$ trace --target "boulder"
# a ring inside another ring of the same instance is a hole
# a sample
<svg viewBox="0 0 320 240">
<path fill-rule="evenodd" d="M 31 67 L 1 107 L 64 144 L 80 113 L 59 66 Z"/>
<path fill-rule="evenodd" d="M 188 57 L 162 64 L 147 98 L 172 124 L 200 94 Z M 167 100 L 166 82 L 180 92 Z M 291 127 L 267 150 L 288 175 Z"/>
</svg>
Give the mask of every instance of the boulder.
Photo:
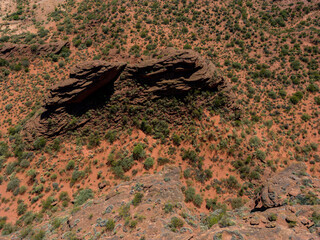
<svg viewBox="0 0 320 240">
<path fill-rule="evenodd" d="M 266 181 L 256 199 L 256 208 L 261 207 L 265 208 L 269 208 L 281 206 L 287 203 L 289 197 L 292 193 L 294 188 L 295 192 L 300 187 L 302 179 L 302 173 L 306 171 L 306 165 L 303 163 L 295 163 L 285 169 L 272 177 Z M 297 195 L 297 193 L 294 194 Z"/>
</svg>

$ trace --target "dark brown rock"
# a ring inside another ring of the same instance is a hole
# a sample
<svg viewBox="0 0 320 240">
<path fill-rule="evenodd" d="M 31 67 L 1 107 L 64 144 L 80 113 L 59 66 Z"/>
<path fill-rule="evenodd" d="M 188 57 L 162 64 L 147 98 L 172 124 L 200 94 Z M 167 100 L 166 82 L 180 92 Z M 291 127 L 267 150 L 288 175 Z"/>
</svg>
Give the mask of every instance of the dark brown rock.
<svg viewBox="0 0 320 240">
<path fill-rule="evenodd" d="M 97 91 L 103 87 L 116 80 L 124 69 L 127 64 L 121 63 L 110 63 L 103 61 L 88 61 L 77 65 L 71 69 L 70 76 L 68 80 L 61 82 L 53 86 L 50 91 L 47 99 L 45 104 L 45 108 L 57 107 L 75 103 L 80 103 L 92 94 Z"/>
<path fill-rule="evenodd" d="M 191 90 L 204 89 L 209 91 L 214 89 L 221 90 L 227 86 L 225 79 L 222 76 L 212 62 L 204 58 L 197 52 L 190 50 L 176 50 L 172 48 L 168 48 L 161 53 L 162 58 L 146 60 L 136 65 L 128 65 L 127 70 L 127 76 L 146 85 L 145 93 L 152 93 L 153 98 L 165 95 L 170 95 L 185 94 Z"/>
</svg>

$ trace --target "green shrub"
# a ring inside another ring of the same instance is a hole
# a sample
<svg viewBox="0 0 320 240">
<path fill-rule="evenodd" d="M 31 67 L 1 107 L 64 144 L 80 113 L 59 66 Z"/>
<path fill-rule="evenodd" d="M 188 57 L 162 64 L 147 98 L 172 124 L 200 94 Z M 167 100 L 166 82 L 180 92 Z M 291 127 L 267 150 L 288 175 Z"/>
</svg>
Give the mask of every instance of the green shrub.
<svg viewBox="0 0 320 240">
<path fill-rule="evenodd" d="M 17 162 L 12 162 L 8 163 L 8 164 L 6 168 L 6 174 L 8 175 L 12 174 L 15 170 L 15 169 L 18 164 Z"/>
<path fill-rule="evenodd" d="M 44 230 L 39 230 L 32 238 L 32 240 L 40 240 L 45 239 L 46 234 Z"/>
<path fill-rule="evenodd" d="M 140 202 L 141 204 L 142 200 L 142 199 L 144 195 L 143 194 L 138 192 L 137 194 L 136 192 L 132 201 L 132 203 L 134 206 L 138 206 Z"/>
<path fill-rule="evenodd" d="M 74 170 L 72 174 L 71 181 L 72 184 L 84 178 L 85 177 L 85 173 L 84 171 Z"/>
<path fill-rule="evenodd" d="M 184 195 L 185 193 L 185 201 L 188 202 L 192 202 L 194 200 L 195 196 L 195 189 L 192 187 L 188 187 L 185 192 Z"/>
<path fill-rule="evenodd" d="M 300 69 L 301 65 L 300 61 L 296 60 L 295 59 L 292 63 L 291 61 L 291 66 L 293 70 L 298 71 Z"/>
<path fill-rule="evenodd" d="M 220 218 L 219 225 L 222 229 L 223 228 L 235 225 L 235 223 L 226 215 L 224 215 L 221 219 Z"/>
<path fill-rule="evenodd" d="M 115 223 L 114 220 L 110 219 L 108 219 L 106 223 L 106 230 L 109 231 L 113 231 L 114 227 L 115 227 Z"/>
<path fill-rule="evenodd" d="M 99 132 L 94 132 L 96 133 L 91 133 L 88 138 L 88 149 L 91 149 L 99 146 L 100 144 L 100 137 L 98 133 Z"/>
<path fill-rule="evenodd" d="M 183 49 L 192 49 L 192 46 L 189 44 L 185 44 L 183 47 Z"/>
<path fill-rule="evenodd" d="M 7 191 L 11 192 L 15 192 L 18 188 L 19 189 L 20 180 L 18 178 L 14 177 L 9 181 L 9 182 L 7 186 Z"/>
<path fill-rule="evenodd" d="M 133 149 L 133 153 L 132 155 L 134 160 L 138 160 L 144 158 L 145 156 L 145 151 L 143 145 L 140 143 L 138 143 Z"/>
<path fill-rule="evenodd" d="M 79 191 L 75 198 L 74 204 L 75 206 L 79 206 L 83 204 L 89 199 L 90 199 L 94 197 L 93 191 L 91 189 L 85 188 L 87 189 L 83 189 Z"/>
<path fill-rule="evenodd" d="M 277 221 L 277 214 L 276 213 L 272 213 L 268 216 L 268 220 L 271 221 Z"/>
<path fill-rule="evenodd" d="M 55 200 L 52 196 L 48 196 L 50 197 L 47 197 L 47 199 L 42 201 L 42 209 L 44 213 L 46 210 L 52 209 L 53 206 L 52 205 L 53 202 L 55 202 Z"/>
<path fill-rule="evenodd" d="M 176 217 L 172 217 L 170 223 L 170 225 L 169 225 L 172 231 L 176 231 L 176 229 L 181 229 L 179 228 L 183 227 L 184 223 L 183 220 L 179 219 L 181 218 Z"/>
<path fill-rule="evenodd" d="M 165 203 L 164 209 L 165 213 L 168 213 L 173 212 L 173 205 L 169 203 L 167 203 L 166 205 Z"/>
<path fill-rule="evenodd" d="M 256 149 L 260 147 L 262 143 L 261 144 L 261 140 L 256 136 L 254 136 L 250 138 L 249 141 L 250 146 Z"/>
<path fill-rule="evenodd" d="M 243 199 L 241 198 L 235 198 L 231 199 L 231 207 L 234 209 L 241 208 L 244 204 Z"/>
<path fill-rule="evenodd" d="M 112 169 L 111 169 L 113 173 L 116 177 L 120 179 L 124 178 L 124 171 L 122 167 L 123 166 L 118 166 L 120 165 L 112 167 Z"/>
<path fill-rule="evenodd" d="M 238 189 L 240 186 L 240 184 L 239 184 L 237 179 L 235 178 L 237 177 L 231 176 L 228 177 L 230 178 L 224 179 L 224 183 L 226 187 L 226 188 L 231 189 Z"/>
<path fill-rule="evenodd" d="M 2 235 L 8 235 L 14 232 L 15 230 L 16 232 L 16 230 L 15 226 L 10 223 L 5 223 L 2 229 Z"/>
<path fill-rule="evenodd" d="M 172 136 L 172 140 L 174 145 L 179 146 L 181 142 L 181 140 L 180 136 L 174 133 Z"/>
<path fill-rule="evenodd" d="M 217 205 L 217 198 L 213 199 L 206 199 L 206 207 L 207 209 L 212 211 L 216 209 Z"/>
<path fill-rule="evenodd" d="M 38 138 L 34 141 L 33 145 L 36 150 L 40 150 L 44 148 L 46 144 L 46 139 L 44 137 L 40 137 Z"/>
<path fill-rule="evenodd" d="M 302 114 L 301 119 L 306 122 L 310 120 L 311 118 L 311 116 L 307 114 L 303 113 L 305 114 Z"/>
<path fill-rule="evenodd" d="M 74 169 L 75 165 L 75 161 L 73 160 L 71 160 L 67 163 L 66 170 L 70 170 Z"/>
<path fill-rule="evenodd" d="M 308 85 L 307 88 L 308 91 L 314 93 L 314 92 L 318 92 L 319 90 L 319 86 L 313 83 L 312 83 Z"/>
<path fill-rule="evenodd" d="M 8 112 L 13 108 L 13 104 L 11 103 L 10 103 L 5 106 L 5 110 Z"/>
<path fill-rule="evenodd" d="M 151 169 L 153 167 L 154 163 L 154 159 L 152 157 L 148 157 L 145 161 L 144 164 L 144 168 L 147 170 Z"/>
<path fill-rule="evenodd" d="M 257 159 L 262 160 L 260 161 L 264 162 L 266 158 L 266 153 L 265 152 L 261 150 L 257 150 L 255 153 L 255 154 L 257 158 Z"/>
<path fill-rule="evenodd" d="M 27 206 L 28 207 L 26 204 L 22 203 L 20 203 L 17 208 L 18 217 L 19 216 L 20 216 L 24 214 L 27 210 Z"/>
<path fill-rule="evenodd" d="M 301 91 L 297 91 L 297 92 L 293 94 L 290 98 L 290 102 L 294 104 L 298 104 L 299 102 L 303 97 L 303 93 Z"/>
<path fill-rule="evenodd" d="M 37 171 L 35 169 L 31 169 L 29 170 L 28 170 L 26 175 L 31 178 L 30 179 L 31 181 L 35 181 L 33 180 L 35 179 L 37 175 Z"/>
<path fill-rule="evenodd" d="M 157 159 L 158 165 L 160 165 L 161 166 L 166 164 L 170 162 L 171 161 L 167 158 L 160 157 Z"/>
<path fill-rule="evenodd" d="M 60 193 L 59 198 L 60 201 L 70 201 L 69 195 L 68 192 L 64 191 Z"/>
<path fill-rule="evenodd" d="M 53 228 L 53 229 L 57 229 L 61 226 L 62 222 L 63 219 L 59 218 L 55 217 L 57 218 L 54 218 L 52 222 L 51 223 L 51 224 Z"/>
<path fill-rule="evenodd" d="M 200 194 L 196 194 L 194 197 L 193 202 L 196 207 L 200 208 L 202 204 L 203 200 L 202 196 Z"/>
<path fill-rule="evenodd" d="M 117 138 L 117 131 L 113 130 L 110 130 L 106 133 L 105 138 L 112 144 Z"/>
</svg>

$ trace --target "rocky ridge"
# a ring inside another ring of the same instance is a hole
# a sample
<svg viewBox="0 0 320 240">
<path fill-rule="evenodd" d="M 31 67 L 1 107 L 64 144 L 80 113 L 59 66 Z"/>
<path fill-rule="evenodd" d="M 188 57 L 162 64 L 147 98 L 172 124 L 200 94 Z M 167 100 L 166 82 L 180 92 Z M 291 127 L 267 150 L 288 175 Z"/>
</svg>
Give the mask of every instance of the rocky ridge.
<svg viewBox="0 0 320 240">
<path fill-rule="evenodd" d="M 108 108 L 105 103 L 112 103 L 112 99 L 118 99 L 113 103 L 118 105 L 124 102 L 133 104 L 142 105 L 148 101 L 159 98 L 160 96 L 175 97 L 185 96 L 190 93 L 197 90 L 203 91 L 225 93 L 229 106 L 232 102 L 232 95 L 229 84 L 212 63 L 204 58 L 199 54 L 191 50 L 177 50 L 170 48 L 162 52 L 157 59 L 149 59 L 137 64 L 113 63 L 98 60 L 85 62 L 79 64 L 70 70 L 70 78 L 57 84 L 50 89 L 40 114 L 38 114 L 26 124 L 26 131 L 29 136 L 43 136 L 50 137 L 60 135 L 71 129 L 74 129 L 84 125 L 91 120 L 83 115 L 90 110 L 100 108 Z M 78 118 L 77 122 L 70 126 L 70 116 Z"/>
</svg>

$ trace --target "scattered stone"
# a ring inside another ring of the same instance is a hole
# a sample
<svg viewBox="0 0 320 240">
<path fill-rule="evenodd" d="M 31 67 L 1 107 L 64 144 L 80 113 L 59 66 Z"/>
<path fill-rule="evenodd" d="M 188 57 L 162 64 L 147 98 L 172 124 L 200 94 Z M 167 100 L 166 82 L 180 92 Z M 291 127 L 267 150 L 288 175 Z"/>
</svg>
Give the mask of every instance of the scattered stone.
<svg viewBox="0 0 320 240">
<path fill-rule="evenodd" d="M 285 220 L 289 223 L 293 223 L 297 222 L 297 217 L 293 215 L 288 215 L 290 216 L 286 216 Z"/>
<path fill-rule="evenodd" d="M 256 217 L 252 218 L 250 221 L 250 225 L 259 225 L 260 223 L 260 219 Z"/>
<path fill-rule="evenodd" d="M 275 228 L 276 227 L 276 223 L 274 222 L 270 222 L 266 224 L 265 227 L 268 228 Z"/>
</svg>

